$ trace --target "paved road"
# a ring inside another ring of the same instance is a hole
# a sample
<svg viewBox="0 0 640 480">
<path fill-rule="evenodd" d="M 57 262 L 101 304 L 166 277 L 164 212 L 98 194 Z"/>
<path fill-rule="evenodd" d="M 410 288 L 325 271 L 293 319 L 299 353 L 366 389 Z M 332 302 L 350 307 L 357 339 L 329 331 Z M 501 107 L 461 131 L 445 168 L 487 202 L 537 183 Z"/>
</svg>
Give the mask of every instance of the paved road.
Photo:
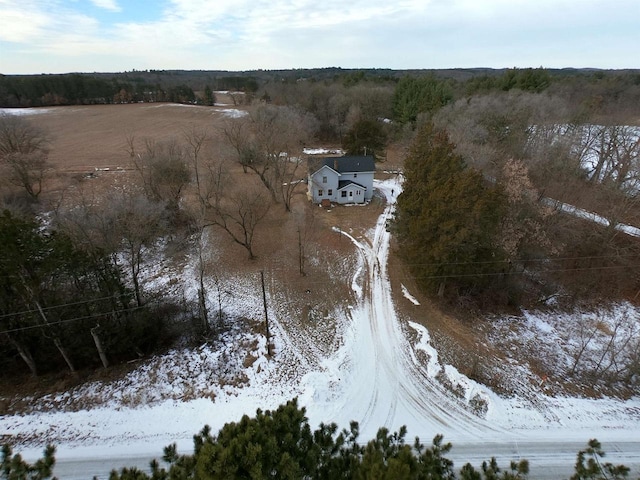
<svg viewBox="0 0 640 480">
<path fill-rule="evenodd" d="M 54 475 L 60 480 L 90 480 L 95 477 L 101 480 L 108 479 L 111 471 L 115 468 L 119 471 L 121 467 L 136 467 L 150 473 L 149 464 L 154 457 L 144 456 L 133 456 L 128 457 L 72 459 L 58 458 L 54 470 Z"/>
<path fill-rule="evenodd" d="M 576 454 L 585 445 L 580 443 L 534 442 L 526 443 L 492 443 L 455 445 L 447 456 L 454 461 L 454 466 L 457 471 L 467 462 L 479 468 L 483 461 L 488 460 L 487 455 L 496 457 L 500 466 L 507 467 L 510 461 L 525 458 L 530 462 L 531 472 L 529 476 L 530 480 L 549 480 L 568 479 L 573 472 Z M 71 459 L 58 459 L 54 474 L 61 480 L 90 480 L 95 476 L 100 480 L 107 479 L 111 470 L 117 465 L 118 469 L 123 466 L 134 466 L 149 472 L 148 465 L 153 457 L 143 456 L 132 456 L 116 458 Z M 633 469 L 629 478 L 636 478 L 640 476 L 640 442 L 617 442 L 603 445 L 607 453 L 605 461 L 615 464 L 623 463 Z"/>
<path fill-rule="evenodd" d="M 511 460 L 528 459 L 530 466 L 530 480 L 568 479 L 573 473 L 577 452 L 585 448 L 585 443 L 569 442 L 516 442 L 508 444 L 496 443 L 454 445 L 449 457 L 454 461 L 454 466 L 458 469 L 468 462 L 477 467 L 484 461 L 488 460 L 487 455 L 495 456 L 501 467 L 508 467 Z M 607 456 L 602 461 L 611 463 L 615 465 L 624 464 L 632 469 L 629 478 L 638 478 L 640 474 L 640 442 L 617 442 L 602 444 Z"/>
</svg>

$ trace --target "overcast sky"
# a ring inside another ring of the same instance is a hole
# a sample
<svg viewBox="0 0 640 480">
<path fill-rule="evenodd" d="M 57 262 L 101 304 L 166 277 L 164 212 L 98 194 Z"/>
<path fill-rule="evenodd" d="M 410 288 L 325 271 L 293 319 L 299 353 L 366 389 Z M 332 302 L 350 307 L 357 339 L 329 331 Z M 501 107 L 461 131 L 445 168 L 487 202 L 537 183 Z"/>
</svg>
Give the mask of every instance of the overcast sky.
<svg viewBox="0 0 640 480">
<path fill-rule="evenodd" d="M 640 68 L 640 0 L 157 0 L 0 0 L 0 73 L 120 72 L 135 69 L 233 70 L 332 67 L 355 68 L 380 68 L 549 67 Z"/>
</svg>

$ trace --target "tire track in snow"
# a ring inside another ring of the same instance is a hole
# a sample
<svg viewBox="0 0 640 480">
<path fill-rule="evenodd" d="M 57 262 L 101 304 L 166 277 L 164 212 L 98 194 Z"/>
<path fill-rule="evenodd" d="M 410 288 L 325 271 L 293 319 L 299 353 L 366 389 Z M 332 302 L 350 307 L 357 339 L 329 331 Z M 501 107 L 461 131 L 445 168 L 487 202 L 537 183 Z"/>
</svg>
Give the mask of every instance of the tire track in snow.
<svg viewBox="0 0 640 480">
<path fill-rule="evenodd" d="M 390 202 L 377 220 L 372 237 L 361 241 L 346 232 L 334 229 L 350 239 L 357 248 L 364 265 L 355 275 L 363 275 L 364 292 L 356 291 L 358 283 L 355 277 L 352 283 L 358 301 L 351 313 L 355 334 L 348 353 L 351 357 L 352 368 L 348 373 L 342 399 L 332 407 L 340 425 L 355 419 L 360 423 L 361 432 L 368 437 L 373 436 L 380 426 L 394 431 L 402 425 L 407 425 L 412 433 L 433 435 L 437 433 L 452 434 L 473 438 L 482 438 L 483 434 L 497 429 L 483 419 L 471 413 L 463 403 L 457 399 L 425 371 L 419 363 L 411 345 L 397 318 L 391 295 L 391 289 L 386 268 L 390 235 L 386 230 L 386 225 L 394 211 L 394 204 Z M 390 192 L 386 190 L 387 199 L 391 200 Z"/>
<path fill-rule="evenodd" d="M 375 424 L 381 416 L 381 405 L 390 405 L 386 414 L 384 423 L 393 418 L 395 409 L 395 400 L 384 400 L 385 386 L 389 382 L 384 379 L 389 376 L 388 359 L 383 357 L 388 356 L 388 350 L 376 345 L 383 336 L 379 325 L 374 322 L 363 322 L 357 320 L 364 318 L 374 318 L 374 309 L 371 300 L 371 294 L 376 276 L 374 269 L 379 273 L 379 266 L 372 256 L 373 249 L 368 240 L 364 239 L 365 244 L 348 233 L 334 227 L 335 231 L 346 236 L 358 249 L 361 264 L 358 268 L 352 281 L 352 288 L 356 294 L 357 300 L 357 307 L 351 310 L 352 324 L 355 330 L 354 341 L 349 347 L 348 355 L 352 357 L 353 368 L 347 381 L 347 387 L 342 399 L 339 403 L 342 407 L 338 410 L 344 415 L 351 416 L 347 421 L 357 419 L 360 425 Z M 357 280 L 362 277 L 362 282 Z"/>
</svg>

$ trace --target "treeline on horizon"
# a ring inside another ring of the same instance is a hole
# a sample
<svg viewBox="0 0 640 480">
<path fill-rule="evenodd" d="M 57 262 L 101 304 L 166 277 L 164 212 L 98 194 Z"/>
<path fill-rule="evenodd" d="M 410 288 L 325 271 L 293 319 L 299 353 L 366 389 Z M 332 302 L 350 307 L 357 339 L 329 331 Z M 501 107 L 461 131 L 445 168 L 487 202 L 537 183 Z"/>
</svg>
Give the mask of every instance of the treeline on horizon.
<svg viewBox="0 0 640 480">
<path fill-rule="evenodd" d="M 34 107 L 76 105 L 113 104 L 148 102 L 164 102 L 213 104 L 212 90 L 231 90 L 252 93 L 258 89 L 258 82 L 251 77 L 229 76 L 211 78 L 209 83 L 196 81 L 188 76 L 176 78 L 169 73 L 163 73 L 142 75 L 135 72 L 130 74 L 117 74 L 107 77 L 103 75 L 74 73 L 70 74 L 22 76 L 0 76 L 0 107 Z"/>
<path fill-rule="evenodd" d="M 552 85 L 563 85 L 570 90 L 578 90 L 581 86 L 605 83 L 610 91 L 618 94 L 631 86 L 640 85 L 640 70 L 549 69 L 541 68 L 490 69 L 486 68 L 426 70 L 354 69 L 336 68 L 244 71 L 238 72 L 218 71 L 152 70 L 115 73 L 85 73 L 22 75 L 0 75 L 0 108 L 152 102 L 166 102 L 212 104 L 211 91 L 237 91 L 252 95 L 261 94 L 264 100 L 270 100 L 268 91 L 269 85 L 306 82 L 339 83 L 346 87 L 367 83 L 395 85 L 404 77 L 432 77 L 442 83 L 453 95 L 453 99 L 475 94 L 516 89 L 538 93 L 544 91 Z"/>
</svg>

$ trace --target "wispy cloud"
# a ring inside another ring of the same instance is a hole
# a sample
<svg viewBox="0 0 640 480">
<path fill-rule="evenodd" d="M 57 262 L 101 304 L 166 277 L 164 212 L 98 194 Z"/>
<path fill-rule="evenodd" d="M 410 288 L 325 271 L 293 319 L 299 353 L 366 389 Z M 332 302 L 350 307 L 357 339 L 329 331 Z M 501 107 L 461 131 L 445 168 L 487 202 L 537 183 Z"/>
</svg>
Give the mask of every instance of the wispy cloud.
<svg viewBox="0 0 640 480">
<path fill-rule="evenodd" d="M 24 43 L 37 40 L 42 33 L 48 26 L 51 22 L 49 16 L 44 12 L 37 9 L 31 9 L 19 7 L 8 2 L 0 2 L 0 18 L 2 18 L 2 27 L 0 30 L 0 40 L 9 42 Z"/>
<path fill-rule="evenodd" d="M 91 0 L 91 3 L 95 5 L 96 7 L 104 9 L 110 11 L 114 12 L 118 12 L 122 11 L 122 9 L 118 4 L 116 0 Z"/>
<path fill-rule="evenodd" d="M 134 0 L 89 0 L 106 14 L 84 8 L 88 0 L 0 0 L 2 68 L 6 73 L 33 71 L 117 71 L 135 68 L 219 69 L 296 68 L 319 66 L 411 68 L 438 68 L 472 66 L 591 66 L 611 68 L 633 65 L 628 46 L 640 43 L 640 34 L 636 24 L 640 14 L 640 3 L 636 0 L 614 0 L 604 9 L 601 0 L 398 0 L 392 3 L 385 0 L 220 0 L 159 0 L 153 3 Z"/>
</svg>

